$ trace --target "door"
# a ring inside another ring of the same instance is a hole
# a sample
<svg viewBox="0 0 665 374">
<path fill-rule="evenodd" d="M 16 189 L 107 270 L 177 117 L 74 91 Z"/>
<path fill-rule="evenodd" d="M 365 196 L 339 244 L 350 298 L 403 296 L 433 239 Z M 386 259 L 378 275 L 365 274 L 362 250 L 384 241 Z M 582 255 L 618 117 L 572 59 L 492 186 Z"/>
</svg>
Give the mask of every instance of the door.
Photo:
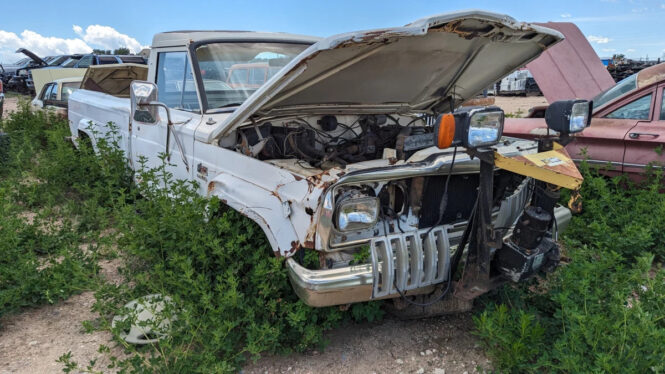
<svg viewBox="0 0 665 374">
<path fill-rule="evenodd" d="M 639 174 L 645 171 L 646 166 L 652 163 L 656 165 L 665 166 L 665 154 L 663 149 L 665 142 L 665 107 L 664 103 L 665 97 L 664 93 L 665 85 L 662 85 L 653 93 L 655 97 L 649 109 L 648 113 L 642 113 L 641 119 L 637 122 L 636 126 L 631 129 L 625 137 L 626 149 L 624 159 L 624 172 L 632 174 L 633 179 L 639 179 Z"/>
<path fill-rule="evenodd" d="M 594 114 L 589 128 L 585 129 L 581 134 L 576 135 L 575 140 L 566 147 L 572 158 L 578 160 L 587 159 L 590 164 L 602 166 L 610 165 L 611 169 L 605 173 L 612 175 L 623 173 L 624 156 L 626 149 L 625 137 L 639 122 L 649 118 L 654 95 L 653 91 L 639 91 Z"/>
<path fill-rule="evenodd" d="M 163 161 L 160 157 L 168 153 L 167 168 L 173 175 L 173 179 L 191 179 L 192 175 L 191 160 L 193 155 L 194 137 L 195 130 L 201 120 L 201 116 L 198 112 L 199 104 L 189 60 L 185 51 L 159 52 L 158 57 L 155 81 L 158 87 L 158 100 L 169 107 L 173 126 L 169 135 L 166 109 L 159 108 L 159 115 L 155 123 L 148 123 L 132 118 L 132 133 L 131 156 L 135 168 L 139 168 L 143 159 L 146 168 L 155 168 L 161 166 Z"/>
</svg>

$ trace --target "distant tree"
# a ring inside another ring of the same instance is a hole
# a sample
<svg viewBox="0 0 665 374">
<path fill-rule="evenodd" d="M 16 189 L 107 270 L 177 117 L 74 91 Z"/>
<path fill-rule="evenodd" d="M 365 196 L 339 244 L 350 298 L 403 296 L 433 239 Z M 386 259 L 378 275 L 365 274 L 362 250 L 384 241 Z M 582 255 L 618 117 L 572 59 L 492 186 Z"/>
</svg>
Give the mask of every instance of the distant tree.
<svg viewBox="0 0 665 374">
<path fill-rule="evenodd" d="M 130 54 L 130 50 L 129 49 L 125 47 L 121 47 L 114 50 L 113 53 L 115 55 L 128 55 Z"/>
<path fill-rule="evenodd" d="M 93 49 L 92 53 L 95 54 L 102 55 L 106 55 L 111 54 L 111 50 L 95 49 Z"/>
<path fill-rule="evenodd" d="M 620 61 L 624 60 L 625 56 L 624 54 L 614 54 L 612 58 L 615 61 Z"/>
</svg>

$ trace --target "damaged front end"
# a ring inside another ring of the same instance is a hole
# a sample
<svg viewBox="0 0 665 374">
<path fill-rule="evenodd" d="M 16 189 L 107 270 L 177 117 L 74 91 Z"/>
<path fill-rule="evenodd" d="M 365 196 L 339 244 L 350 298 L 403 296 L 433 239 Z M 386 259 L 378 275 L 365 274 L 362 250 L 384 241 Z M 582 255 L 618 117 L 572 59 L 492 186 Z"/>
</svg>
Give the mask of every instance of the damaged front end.
<svg viewBox="0 0 665 374">
<path fill-rule="evenodd" d="M 556 238 L 572 218 L 569 209 L 558 205 L 560 187 L 578 189 L 582 179 L 575 166 L 562 148 L 551 139 L 543 139 L 537 143 L 503 139 L 499 144 L 498 138 L 492 144 L 452 141 L 456 148 L 443 153 L 434 153 L 419 162 L 405 162 L 399 165 L 352 171 L 344 175 L 328 188 L 323 196 L 316 234 L 320 260 L 318 269 L 307 269 L 294 258 L 286 259 L 292 283 L 299 297 L 312 306 L 326 306 L 398 297 L 401 308 L 430 306 L 444 300 L 450 304 L 452 294 L 458 301 L 471 300 L 507 281 L 520 282 L 542 271 L 552 271 L 559 263 L 559 251 Z M 464 111 L 451 122 L 467 129 L 454 131 L 456 138 L 473 137 L 473 116 L 486 110 Z M 413 295 L 429 295 L 424 303 L 412 301 Z M 456 302 L 454 308 L 467 308 L 471 304 Z M 453 278 L 459 268 L 463 270 L 458 281 Z M 437 124 L 429 135 L 436 140 Z M 588 119 L 580 119 L 583 123 L 578 131 L 588 125 Z M 457 146 L 463 146 L 464 151 L 458 156 Z M 434 151 L 430 148 L 412 158 Z"/>
</svg>

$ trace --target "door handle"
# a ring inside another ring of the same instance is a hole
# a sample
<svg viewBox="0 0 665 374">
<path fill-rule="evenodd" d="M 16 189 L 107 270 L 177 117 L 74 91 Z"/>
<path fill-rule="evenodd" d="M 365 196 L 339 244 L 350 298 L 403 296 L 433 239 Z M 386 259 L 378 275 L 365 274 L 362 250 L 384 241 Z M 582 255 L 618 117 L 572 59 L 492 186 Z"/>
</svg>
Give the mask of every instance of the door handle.
<svg viewBox="0 0 665 374">
<path fill-rule="evenodd" d="M 628 134 L 631 139 L 637 139 L 641 136 L 650 136 L 655 138 L 659 137 L 659 134 L 651 133 L 645 133 L 633 132 Z"/>
</svg>

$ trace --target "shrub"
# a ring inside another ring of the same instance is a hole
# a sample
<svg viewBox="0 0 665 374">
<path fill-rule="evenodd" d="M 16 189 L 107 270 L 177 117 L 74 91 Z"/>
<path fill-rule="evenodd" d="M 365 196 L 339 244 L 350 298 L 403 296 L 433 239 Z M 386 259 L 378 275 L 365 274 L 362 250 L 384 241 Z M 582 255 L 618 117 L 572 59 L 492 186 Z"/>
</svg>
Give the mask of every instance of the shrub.
<svg viewBox="0 0 665 374">
<path fill-rule="evenodd" d="M 663 222 L 662 213 L 665 208 L 665 196 L 659 193 L 662 183 L 660 176 L 654 173 L 644 185 L 634 187 L 624 177 L 608 178 L 596 174 L 583 164 L 585 180 L 582 190 L 584 201 L 584 212 L 574 218 L 563 240 L 569 260 L 552 275 L 523 286 L 505 286 L 489 303 L 488 307 L 475 318 L 477 331 L 498 369 L 507 372 L 665 372 L 665 322 L 662 317 L 665 306 L 665 271 L 653 258 L 662 259 L 665 252 L 662 232 Z"/>
</svg>

